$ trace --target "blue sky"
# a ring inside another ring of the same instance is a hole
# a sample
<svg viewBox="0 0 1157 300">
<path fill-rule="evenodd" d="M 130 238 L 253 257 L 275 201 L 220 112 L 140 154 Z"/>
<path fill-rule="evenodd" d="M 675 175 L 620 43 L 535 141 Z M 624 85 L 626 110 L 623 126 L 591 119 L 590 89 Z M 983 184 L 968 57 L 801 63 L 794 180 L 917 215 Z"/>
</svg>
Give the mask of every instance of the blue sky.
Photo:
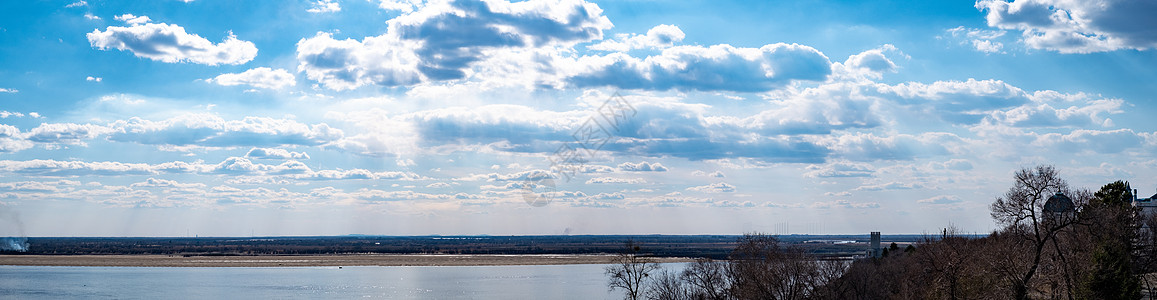
<svg viewBox="0 0 1157 300">
<path fill-rule="evenodd" d="M 178 1 L 85 1 L 12 1 L 0 6 L 0 235 L 61 236 L 207 236 L 379 234 L 674 234 L 932 232 L 951 224 L 974 233 L 993 229 L 987 205 L 1011 185 L 1011 173 L 1022 167 L 1053 163 L 1073 186 L 1094 189 L 1114 180 L 1128 180 L 1146 196 L 1157 190 L 1157 126 L 1153 125 L 1157 36 L 1156 5 L 1134 1 L 1103 1 L 1097 5 L 1048 0 L 914 1 L 458 1 L 329 0 L 292 2 Z M 574 141 L 591 119 L 605 127 L 598 148 Z M 598 111 L 608 99 L 630 104 L 622 119 L 604 119 Z M 581 150 L 581 161 L 556 164 L 566 147 Z"/>
</svg>

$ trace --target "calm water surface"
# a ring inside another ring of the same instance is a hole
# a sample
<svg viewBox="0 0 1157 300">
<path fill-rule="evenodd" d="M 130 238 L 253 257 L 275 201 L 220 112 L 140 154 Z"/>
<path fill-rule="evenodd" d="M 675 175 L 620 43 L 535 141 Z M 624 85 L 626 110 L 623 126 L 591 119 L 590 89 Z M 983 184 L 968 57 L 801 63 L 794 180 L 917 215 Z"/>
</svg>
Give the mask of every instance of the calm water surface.
<svg viewBox="0 0 1157 300">
<path fill-rule="evenodd" d="M 94 298 L 151 299 L 194 298 L 202 299 L 339 298 L 444 299 L 621 299 L 620 291 L 608 292 L 603 265 L 557 265 L 549 266 L 410 267 L 350 267 L 202 268 L 98 267 L 50 267 L 0 266 L 0 298 L 11 299 L 45 298 L 50 299 L 90 299 Z M 681 269 L 683 264 L 664 264 L 667 269 Z"/>
</svg>

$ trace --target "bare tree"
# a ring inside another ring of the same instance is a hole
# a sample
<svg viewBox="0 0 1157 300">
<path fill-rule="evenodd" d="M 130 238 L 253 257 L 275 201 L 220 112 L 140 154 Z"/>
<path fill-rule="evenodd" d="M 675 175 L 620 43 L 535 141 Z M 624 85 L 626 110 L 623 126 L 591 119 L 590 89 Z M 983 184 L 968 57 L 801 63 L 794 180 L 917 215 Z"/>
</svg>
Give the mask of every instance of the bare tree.
<svg viewBox="0 0 1157 300">
<path fill-rule="evenodd" d="M 727 299 L 727 291 L 730 286 L 725 263 L 705 258 L 699 258 L 685 268 L 682 274 L 682 278 L 688 283 L 689 294 L 692 299 L 717 300 Z"/>
<path fill-rule="evenodd" d="M 819 273 L 815 259 L 800 249 L 792 248 L 784 249 L 779 246 L 778 239 L 772 236 L 757 234 L 746 234 L 740 241 L 730 258 L 728 271 L 732 281 L 731 290 L 732 295 L 741 299 L 804 299 L 810 297 L 817 284 Z"/>
<path fill-rule="evenodd" d="M 659 269 L 657 262 L 652 259 L 638 255 L 641 248 L 632 241 L 628 241 L 626 245 L 626 249 L 615 257 L 613 263 L 605 269 L 605 273 L 610 277 L 609 286 L 611 290 L 618 289 L 623 289 L 625 292 L 625 299 L 634 300 L 638 300 L 642 294 L 645 282 L 649 277 L 653 273 Z"/>
<path fill-rule="evenodd" d="M 648 300 L 687 300 L 691 299 L 685 282 L 678 273 L 662 269 L 655 274 L 646 289 L 645 293 Z"/>
<path fill-rule="evenodd" d="M 1045 249 L 1053 240 L 1057 233 L 1075 222 L 1075 213 L 1069 213 L 1079 210 L 1079 202 L 1046 208 L 1047 199 L 1055 194 L 1069 192 L 1068 184 L 1059 177 L 1053 166 L 1042 165 L 1017 171 L 1014 175 L 1014 185 L 1002 197 L 998 197 L 990 207 L 992 217 L 1010 233 L 1023 238 L 1028 242 L 1031 259 L 1026 268 L 1009 278 L 1016 299 L 1028 299 L 1032 281 L 1040 266 Z"/>
</svg>

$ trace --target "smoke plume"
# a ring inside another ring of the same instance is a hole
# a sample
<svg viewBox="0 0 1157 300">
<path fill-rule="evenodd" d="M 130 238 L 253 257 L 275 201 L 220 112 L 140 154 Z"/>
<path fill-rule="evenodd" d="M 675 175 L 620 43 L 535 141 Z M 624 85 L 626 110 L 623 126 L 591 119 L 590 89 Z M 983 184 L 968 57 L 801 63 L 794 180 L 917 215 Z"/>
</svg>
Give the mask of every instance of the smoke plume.
<svg viewBox="0 0 1157 300">
<path fill-rule="evenodd" d="M 6 251 L 27 252 L 29 244 L 24 233 L 23 223 L 20 221 L 18 213 L 8 208 L 4 207 L 4 203 L 0 203 L 0 251 Z"/>
</svg>

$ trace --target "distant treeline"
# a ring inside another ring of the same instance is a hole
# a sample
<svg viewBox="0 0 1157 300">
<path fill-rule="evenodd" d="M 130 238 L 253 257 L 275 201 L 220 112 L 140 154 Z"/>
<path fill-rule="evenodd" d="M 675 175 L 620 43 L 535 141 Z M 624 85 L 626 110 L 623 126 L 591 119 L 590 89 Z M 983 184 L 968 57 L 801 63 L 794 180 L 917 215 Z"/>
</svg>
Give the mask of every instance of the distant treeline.
<svg viewBox="0 0 1157 300">
<path fill-rule="evenodd" d="M 210 255 L 301 255 L 369 253 L 392 254 L 572 254 L 618 253 L 627 240 L 646 245 L 646 255 L 661 257 L 692 257 L 725 258 L 735 247 L 739 236 L 733 235 L 578 235 L 556 236 L 355 236 L 289 237 L 258 237 L 252 238 L 216 237 L 28 237 L 28 254 L 68 255 L 115 254 Z M 780 241 L 793 244 L 817 255 L 839 255 L 864 254 L 868 235 L 789 235 L 780 237 Z M 921 238 L 917 235 L 886 235 L 884 240 L 896 242 L 914 242 Z M 844 244 L 825 242 L 808 242 L 817 241 L 857 241 L 860 243 Z"/>
</svg>

